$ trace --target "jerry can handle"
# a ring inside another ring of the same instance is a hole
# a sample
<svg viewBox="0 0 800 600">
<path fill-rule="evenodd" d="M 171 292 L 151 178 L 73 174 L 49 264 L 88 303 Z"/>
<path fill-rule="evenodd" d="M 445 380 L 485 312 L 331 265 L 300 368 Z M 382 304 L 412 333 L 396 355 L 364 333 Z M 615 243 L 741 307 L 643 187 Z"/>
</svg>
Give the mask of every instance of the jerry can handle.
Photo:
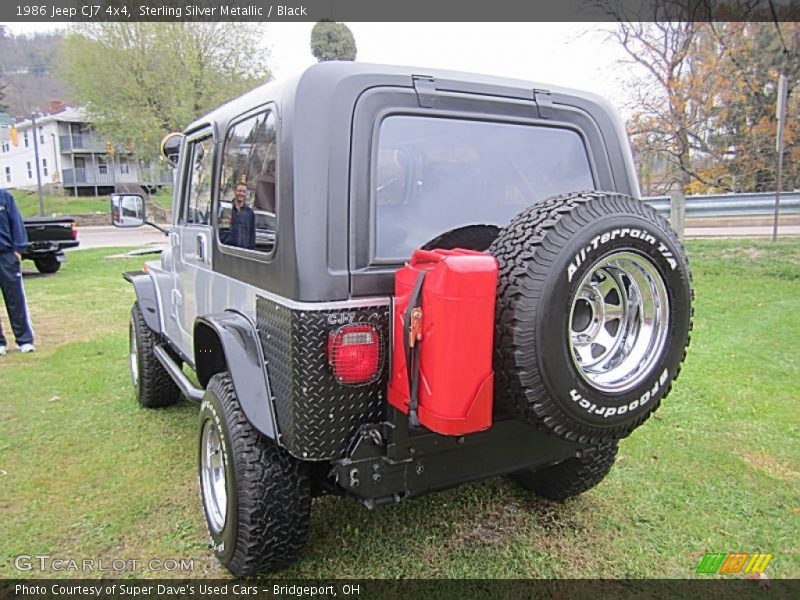
<svg viewBox="0 0 800 600">
<path fill-rule="evenodd" d="M 419 343 L 422 339 L 423 310 L 422 305 L 422 286 L 427 270 L 422 270 L 419 274 L 410 298 L 404 317 L 404 345 L 409 391 L 409 420 L 411 425 L 416 427 L 420 425 L 417 412 L 418 404 L 419 374 Z"/>
<path fill-rule="evenodd" d="M 422 264 L 437 263 L 442 261 L 443 256 L 440 252 L 420 249 L 416 249 L 413 254 L 409 265 L 414 266 Z"/>
</svg>

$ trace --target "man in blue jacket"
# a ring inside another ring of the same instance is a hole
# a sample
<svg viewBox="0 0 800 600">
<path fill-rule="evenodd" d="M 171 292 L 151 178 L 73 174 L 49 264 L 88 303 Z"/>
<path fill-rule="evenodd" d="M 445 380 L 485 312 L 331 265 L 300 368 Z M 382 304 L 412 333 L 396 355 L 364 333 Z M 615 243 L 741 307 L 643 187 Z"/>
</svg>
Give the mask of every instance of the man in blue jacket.
<svg viewBox="0 0 800 600">
<path fill-rule="evenodd" d="M 21 252 L 27 248 L 28 240 L 23 221 L 11 194 L 0 187 L 0 288 L 19 350 L 25 353 L 34 351 L 33 340 L 33 333 L 27 310 L 21 271 Z M 0 356 L 7 354 L 7 344 L 0 325 Z"/>
<path fill-rule="evenodd" d="M 246 202 L 248 189 L 245 183 L 239 183 L 235 189 L 235 194 L 231 214 L 230 228 L 226 231 L 221 232 L 220 239 L 222 243 L 243 248 L 252 249 L 256 249 L 255 226 L 255 214 L 253 210 Z"/>
</svg>

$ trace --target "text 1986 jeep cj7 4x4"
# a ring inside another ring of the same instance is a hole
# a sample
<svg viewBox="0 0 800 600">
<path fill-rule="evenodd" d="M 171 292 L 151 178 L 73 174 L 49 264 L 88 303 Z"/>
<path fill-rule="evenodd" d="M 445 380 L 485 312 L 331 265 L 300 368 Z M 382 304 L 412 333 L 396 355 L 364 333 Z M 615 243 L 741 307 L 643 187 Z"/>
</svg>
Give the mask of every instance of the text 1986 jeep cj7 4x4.
<svg viewBox="0 0 800 600">
<path fill-rule="evenodd" d="M 149 408 L 177 403 L 181 393 L 200 403 L 198 468 L 202 500 L 213 548 L 220 561 L 236 575 L 253 574 L 293 563 L 306 543 L 312 496 L 343 493 L 373 507 L 470 481 L 506 474 L 544 498 L 563 499 L 592 488 L 610 471 L 619 441 L 644 422 L 668 392 L 684 357 L 691 327 L 691 280 L 685 252 L 667 223 L 641 201 L 625 131 L 610 105 L 591 94 L 481 76 L 351 63 L 316 64 L 292 80 L 264 85 L 199 120 L 165 146 L 177 166 L 173 225 L 162 257 L 141 272 L 125 274 L 137 293 L 130 324 L 130 365 L 138 402 Z M 139 196 L 117 195 L 111 199 L 121 227 L 143 223 L 144 201 Z M 181 371 L 184 363 L 193 369 L 203 389 L 196 388 Z"/>
</svg>

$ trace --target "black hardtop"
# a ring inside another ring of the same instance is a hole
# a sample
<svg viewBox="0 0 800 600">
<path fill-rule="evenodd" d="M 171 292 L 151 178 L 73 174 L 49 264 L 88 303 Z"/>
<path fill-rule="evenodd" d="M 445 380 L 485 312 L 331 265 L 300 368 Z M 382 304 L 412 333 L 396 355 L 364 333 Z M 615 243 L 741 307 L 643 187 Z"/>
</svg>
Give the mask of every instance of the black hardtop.
<svg viewBox="0 0 800 600">
<path fill-rule="evenodd" d="M 434 69 L 347 62 L 319 63 L 284 81 L 271 81 L 216 109 L 187 128 L 187 135 L 210 126 L 219 145 L 231 124 L 268 107 L 276 113 L 278 125 L 277 191 L 278 209 L 275 253 L 253 261 L 242 261 L 215 245 L 212 251 L 215 270 L 288 299 L 309 302 L 346 300 L 355 296 L 375 296 L 390 293 L 392 266 L 377 268 L 359 258 L 369 244 L 370 233 L 365 220 L 370 213 L 368 184 L 363 172 L 370 164 L 372 132 L 375 93 L 386 91 L 384 110 L 408 110 L 392 103 L 396 93 L 418 95 L 415 110 L 448 116 L 447 104 L 454 98 L 466 98 L 481 106 L 474 118 L 489 118 L 498 105 L 527 106 L 525 115 L 546 125 L 556 123 L 558 118 L 549 120 L 543 106 L 537 113 L 537 98 L 578 117 L 587 133 L 601 175 L 597 188 L 640 196 L 633 161 L 623 124 L 610 103 L 595 94 L 533 82 Z M 421 94 L 434 95 L 429 109 Z M 221 169 L 221 160 L 216 161 L 216 170 Z"/>
<path fill-rule="evenodd" d="M 290 100 L 307 102 L 316 113 L 332 117 L 333 104 L 330 100 L 338 93 L 355 89 L 361 92 L 374 87 L 383 86 L 414 87 L 414 78 L 433 78 L 436 91 L 475 94 L 534 100 L 534 90 L 545 90 L 550 92 L 555 103 L 562 103 L 584 109 L 598 121 L 606 120 L 624 137 L 625 131 L 614 107 L 603 97 L 591 92 L 543 83 L 489 75 L 420 67 L 387 65 L 344 61 L 316 63 L 288 79 L 270 81 L 221 106 L 193 123 L 185 130 L 189 133 L 211 123 L 221 133 L 231 120 L 259 106 L 272 102 L 284 108 Z"/>
</svg>

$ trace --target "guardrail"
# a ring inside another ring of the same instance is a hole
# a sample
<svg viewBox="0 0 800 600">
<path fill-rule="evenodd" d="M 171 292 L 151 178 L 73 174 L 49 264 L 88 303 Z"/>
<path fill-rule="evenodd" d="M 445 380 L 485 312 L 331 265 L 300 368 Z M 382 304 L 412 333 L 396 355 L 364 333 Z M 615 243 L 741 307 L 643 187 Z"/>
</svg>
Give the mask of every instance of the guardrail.
<svg viewBox="0 0 800 600">
<path fill-rule="evenodd" d="M 686 218 L 703 217 L 761 216 L 774 214 L 775 198 L 775 191 L 764 193 L 750 193 L 686 196 L 685 213 Z M 781 192 L 780 209 L 780 214 L 800 214 L 800 192 Z M 670 196 L 659 196 L 657 197 L 646 197 L 642 200 L 652 206 L 663 216 L 669 217 L 670 209 Z"/>
</svg>

